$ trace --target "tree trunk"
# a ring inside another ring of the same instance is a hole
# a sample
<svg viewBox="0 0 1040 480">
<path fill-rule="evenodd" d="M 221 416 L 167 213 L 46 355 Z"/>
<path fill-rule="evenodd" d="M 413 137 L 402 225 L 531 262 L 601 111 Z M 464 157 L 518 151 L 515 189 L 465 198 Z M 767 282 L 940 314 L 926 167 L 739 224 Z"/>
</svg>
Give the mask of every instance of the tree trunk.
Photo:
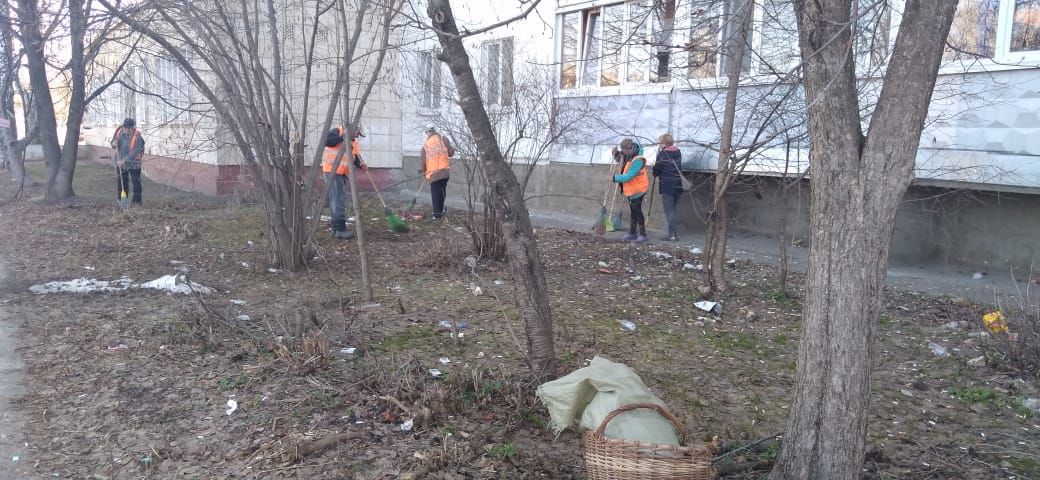
<svg viewBox="0 0 1040 480">
<path fill-rule="evenodd" d="M 53 201 L 66 199 L 75 195 L 72 185 L 77 159 L 81 125 L 85 111 L 86 89 L 86 72 L 84 60 L 84 40 L 86 29 L 86 14 L 82 0 L 69 0 L 70 38 L 71 47 L 69 64 L 71 84 L 66 134 L 62 149 L 62 157 L 54 183 L 48 183 L 46 198 Z M 54 177 L 48 172 L 48 178 Z M 56 168 L 53 164 L 48 168 Z"/>
<path fill-rule="evenodd" d="M 726 195 L 734 172 L 733 157 L 733 132 L 735 120 L 736 103 L 749 30 L 751 25 L 753 0 L 734 1 L 734 14 L 733 23 L 736 27 L 727 42 L 727 77 L 728 81 L 720 143 L 718 164 L 713 190 L 713 207 L 708 216 L 708 232 L 705 243 L 704 256 L 707 260 L 705 264 L 705 279 L 712 293 L 726 292 L 725 273 L 728 214 Z"/>
<path fill-rule="evenodd" d="M 360 172 L 360 168 L 352 167 L 351 174 L 347 177 L 350 189 L 351 201 L 353 208 L 355 220 L 355 233 L 359 251 L 359 258 L 361 281 L 361 290 L 365 301 L 370 302 L 373 300 L 373 293 L 370 278 L 369 267 L 363 223 L 363 217 L 357 189 L 357 182 L 356 177 Z M 343 148 L 345 150 L 351 148 L 350 142 L 345 140 Z M 348 160 L 344 157 L 343 161 L 349 161 L 353 164 L 353 160 Z M 352 125 L 351 132 L 355 128 Z"/>
<path fill-rule="evenodd" d="M 780 207 L 780 216 L 777 222 L 777 236 L 780 255 L 778 269 L 778 289 L 780 295 L 788 296 L 788 283 L 790 262 L 789 257 L 787 236 L 789 197 L 790 184 L 788 184 L 788 176 L 790 164 L 790 157 L 791 145 L 789 139 L 786 144 L 785 157 L 785 165 L 780 187 L 779 191 L 781 196 Z"/>
<path fill-rule="evenodd" d="M 21 25 L 21 40 L 24 47 L 30 81 L 30 87 L 33 93 L 39 138 L 48 168 L 47 185 L 49 191 L 55 180 L 62 160 L 62 154 L 58 139 L 55 111 L 47 75 L 44 47 L 45 43 L 41 33 L 40 15 L 37 0 L 17 0 L 18 8 L 18 15 Z"/>
<path fill-rule="evenodd" d="M 862 134 L 853 57 L 847 53 L 852 40 L 849 28 L 853 6 L 851 0 L 796 1 L 802 56 L 812 154 L 810 227 L 811 235 L 805 309 L 798 360 L 796 388 L 780 455 L 770 479 L 857 479 L 862 475 L 872 365 L 881 296 L 896 212 L 911 179 L 915 158 L 942 54 L 957 2 L 953 0 L 921 0 L 905 3 L 902 22 L 867 137 Z"/>
<path fill-rule="evenodd" d="M 488 183 L 488 199 L 493 202 L 502 222 L 502 231 L 505 237 L 508 258 L 519 290 L 517 297 L 521 314 L 524 319 L 530 365 L 536 379 L 541 380 L 555 374 L 556 364 L 552 322 L 543 267 L 538 254 L 536 241 L 522 193 L 515 174 L 504 159 L 484 106 L 469 62 L 469 58 L 458 31 L 449 0 L 430 0 L 427 13 L 436 29 L 443 51 L 439 58 L 448 64 L 456 86 L 462 110 L 475 141 Z"/>
</svg>

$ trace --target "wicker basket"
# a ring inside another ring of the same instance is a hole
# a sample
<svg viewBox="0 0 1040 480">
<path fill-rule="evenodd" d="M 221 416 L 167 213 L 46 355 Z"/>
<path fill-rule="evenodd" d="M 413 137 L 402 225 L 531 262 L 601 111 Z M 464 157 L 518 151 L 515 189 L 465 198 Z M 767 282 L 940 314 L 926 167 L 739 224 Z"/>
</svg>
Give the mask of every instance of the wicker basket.
<svg viewBox="0 0 1040 480">
<path fill-rule="evenodd" d="M 608 414 L 596 430 L 587 432 L 585 436 L 585 452 L 588 480 L 713 480 L 717 475 L 711 459 L 715 452 L 714 445 L 706 443 L 694 446 L 675 446 L 607 438 L 604 434 L 608 423 L 617 416 L 628 411 L 644 408 L 655 410 L 672 423 L 680 439 L 680 445 L 687 445 L 687 431 L 677 418 L 661 406 L 651 403 L 637 403 L 622 406 Z"/>
</svg>

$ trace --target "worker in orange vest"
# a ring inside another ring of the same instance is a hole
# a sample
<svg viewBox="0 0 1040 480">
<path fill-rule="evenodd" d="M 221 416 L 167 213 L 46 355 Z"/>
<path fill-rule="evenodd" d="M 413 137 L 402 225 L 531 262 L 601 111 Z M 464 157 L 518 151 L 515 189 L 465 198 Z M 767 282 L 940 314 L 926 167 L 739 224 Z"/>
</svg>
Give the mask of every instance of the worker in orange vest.
<svg viewBox="0 0 1040 480">
<path fill-rule="evenodd" d="M 433 125 L 427 125 L 425 129 L 426 139 L 421 154 L 422 172 L 430 184 L 432 207 L 433 211 L 432 218 L 439 221 L 444 215 L 444 204 L 446 196 L 446 188 L 450 175 L 450 158 L 454 156 L 454 150 L 448 140 L 438 133 Z"/>
<path fill-rule="evenodd" d="M 353 233 L 346 228 L 346 197 L 348 185 L 348 177 L 351 165 L 363 170 L 368 167 L 362 160 L 360 147 L 357 138 L 364 137 L 360 127 L 355 127 L 350 131 L 351 145 L 351 151 L 340 154 L 348 132 L 343 126 L 337 126 L 329 131 L 326 137 L 322 161 L 322 170 L 329 185 L 329 197 L 333 237 L 339 239 L 349 239 L 354 237 Z M 336 157 L 340 157 L 337 166 Z"/>
<path fill-rule="evenodd" d="M 645 219 L 642 209 L 642 202 L 649 186 L 649 182 L 646 165 L 647 161 L 642 155 L 642 148 L 630 138 L 625 138 L 620 144 L 620 153 L 617 148 L 613 149 L 615 161 L 621 162 L 620 173 L 614 175 L 613 180 L 621 185 L 622 194 L 627 198 L 630 204 L 630 231 L 622 240 L 640 243 L 647 243 Z"/>
<path fill-rule="evenodd" d="M 134 118 L 126 118 L 123 123 L 114 133 L 110 145 L 117 151 L 117 188 L 116 195 L 118 200 L 123 192 L 127 192 L 127 188 L 132 182 L 132 203 L 139 206 L 142 202 L 141 163 L 145 142 L 139 130 L 135 128 L 136 124 Z"/>
</svg>

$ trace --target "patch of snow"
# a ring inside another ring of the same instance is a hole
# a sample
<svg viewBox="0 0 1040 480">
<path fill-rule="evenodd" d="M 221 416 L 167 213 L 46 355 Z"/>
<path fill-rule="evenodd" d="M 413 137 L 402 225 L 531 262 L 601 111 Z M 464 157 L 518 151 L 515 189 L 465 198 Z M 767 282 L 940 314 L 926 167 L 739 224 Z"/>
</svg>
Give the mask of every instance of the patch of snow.
<svg viewBox="0 0 1040 480">
<path fill-rule="evenodd" d="M 127 277 L 123 277 L 117 280 L 107 281 L 84 278 L 80 278 L 62 282 L 57 281 L 34 285 L 29 288 L 30 292 L 38 294 L 67 293 L 113 292 L 127 290 L 133 286 L 133 280 Z"/>
<path fill-rule="evenodd" d="M 165 275 L 152 281 L 140 284 L 134 283 L 133 279 L 126 277 L 110 281 L 84 278 L 80 278 L 67 281 L 58 281 L 30 286 L 29 291 L 36 294 L 71 293 L 117 292 L 136 288 L 141 289 L 165 290 L 172 293 L 189 294 L 195 292 L 206 294 L 214 293 L 213 289 L 187 280 L 181 275 Z"/>
</svg>

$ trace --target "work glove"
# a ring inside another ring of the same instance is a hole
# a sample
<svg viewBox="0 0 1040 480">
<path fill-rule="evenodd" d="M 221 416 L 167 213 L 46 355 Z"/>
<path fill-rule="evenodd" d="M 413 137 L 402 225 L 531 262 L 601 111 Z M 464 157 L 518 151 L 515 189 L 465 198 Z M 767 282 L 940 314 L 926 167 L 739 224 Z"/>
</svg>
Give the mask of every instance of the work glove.
<svg viewBox="0 0 1040 480">
<path fill-rule="evenodd" d="M 360 155 L 354 155 L 353 158 L 353 163 L 354 167 L 358 168 L 362 168 L 363 163 Z"/>
</svg>

